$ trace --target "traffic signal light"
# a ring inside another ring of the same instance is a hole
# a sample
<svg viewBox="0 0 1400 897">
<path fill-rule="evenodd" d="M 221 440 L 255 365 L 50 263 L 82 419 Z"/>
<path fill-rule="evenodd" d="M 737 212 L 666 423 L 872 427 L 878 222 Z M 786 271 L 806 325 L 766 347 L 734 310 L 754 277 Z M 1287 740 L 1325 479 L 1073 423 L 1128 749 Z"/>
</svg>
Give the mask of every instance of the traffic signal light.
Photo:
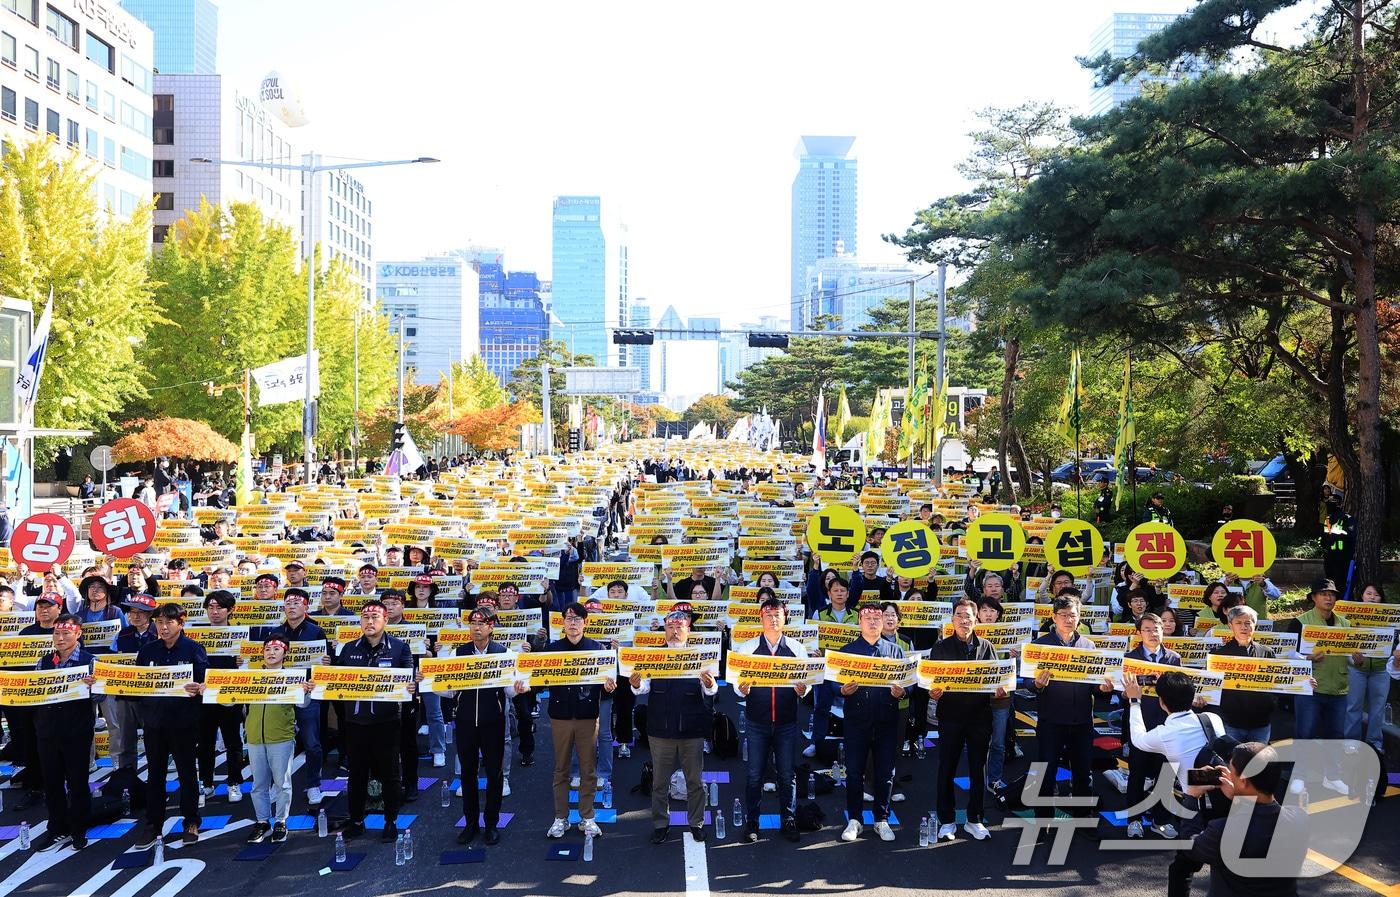
<svg viewBox="0 0 1400 897">
<path fill-rule="evenodd" d="M 403 449 L 406 429 L 404 424 L 396 422 L 392 426 L 391 433 L 390 450 L 395 452 Z"/>
<path fill-rule="evenodd" d="M 789 338 L 786 334 L 778 333 L 764 333 L 750 332 L 748 336 L 748 347 L 753 348 L 768 348 L 787 349 L 789 345 Z"/>
<path fill-rule="evenodd" d="M 654 330 L 614 329 L 613 334 L 613 343 L 619 345 L 652 345 L 654 341 Z"/>
</svg>

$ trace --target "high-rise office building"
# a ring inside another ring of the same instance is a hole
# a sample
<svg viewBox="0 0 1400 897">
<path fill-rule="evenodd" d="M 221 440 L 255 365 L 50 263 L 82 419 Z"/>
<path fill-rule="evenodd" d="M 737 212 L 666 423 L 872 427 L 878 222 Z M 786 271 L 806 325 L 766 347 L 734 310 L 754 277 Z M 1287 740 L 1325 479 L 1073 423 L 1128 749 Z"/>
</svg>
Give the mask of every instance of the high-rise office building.
<svg viewBox="0 0 1400 897">
<path fill-rule="evenodd" d="M 602 222 L 601 199 L 597 196 L 557 196 L 553 205 L 552 274 L 552 313 L 557 322 L 551 325 L 551 337 L 563 342 L 574 355 L 590 355 L 596 365 L 607 365 L 617 354 L 610 351 L 611 340 L 610 328 L 617 326 L 618 314 L 616 302 L 608 300 L 609 264 Z"/>
<path fill-rule="evenodd" d="M 217 73 L 218 8 L 212 0 L 121 0 L 121 5 L 137 19 L 147 25 L 155 35 L 154 67 L 162 74 L 213 74 Z M 77 6 L 96 6 L 96 4 L 73 4 Z"/>
<path fill-rule="evenodd" d="M 414 261 L 379 263 L 376 289 L 383 313 L 389 316 L 396 334 L 401 318 L 405 343 L 405 365 L 414 369 L 414 381 L 420 384 L 436 384 L 451 367 L 479 352 L 479 328 L 475 297 L 479 294 L 478 274 L 456 257 L 432 257 Z M 473 301 L 464 303 L 464 297 L 473 297 Z"/>
<path fill-rule="evenodd" d="M 334 259 L 342 260 L 362 292 L 366 306 L 372 305 L 374 294 L 374 269 L 372 251 L 373 225 L 373 204 L 366 194 L 362 183 L 344 171 L 322 171 L 317 175 L 316 189 L 310 198 L 309 221 L 310 231 L 309 238 L 320 247 L 320 261 L 323 268 Z M 303 173 L 302 182 L 304 191 L 308 176 Z M 304 234 L 302 246 L 304 253 L 306 236 Z"/>
<path fill-rule="evenodd" d="M 893 298 L 907 302 L 910 282 L 920 274 L 906 264 L 865 262 L 843 253 L 830 258 L 819 259 L 807 268 L 807 297 L 802 312 L 809 329 L 820 315 L 832 316 L 836 321 L 827 325 L 829 329 L 854 330 L 870 323 L 869 310 Z"/>
<path fill-rule="evenodd" d="M 509 384 L 517 368 L 525 361 L 538 355 L 541 342 L 549 337 L 549 320 L 540 298 L 540 282 L 535 272 L 506 272 L 502 264 L 486 263 L 479 266 L 479 303 L 481 355 L 486 365 L 502 384 Z"/>
<path fill-rule="evenodd" d="M 1162 30 L 1180 17 L 1174 13 L 1142 13 L 1118 12 L 1112 14 L 1092 35 L 1088 57 L 1095 58 L 1106 52 L 1113 58 L 1125 58 L 1134 54 L 1142 40 Z M 1089 113 L 1096 116 L 1140 95 L 1145 84 L 1152 83 L 1172 84 L 1195 75 L 1199 67 L 1188 67 L 1183 71 L 1167 73 L 1143 73 L 1130 78 L 1123 78 L 1108 86 L 1090 86 Z"/>
<path fill-rule="evenodd" d="M 787 331 L 789 322 L 773 316 L 761 316 L 757 322 L 746 322 L 739 325 L 739 333 L 725 334 L 721 342 L 720 371 L 721 384 L 726 384 L 733 380 L 740 372 L 759 361 L 775 355 L 782 354 L 782 350 L 773 348 L 753 348 L 748 345 L 748 332 L 769 333 Z"/>
<path fill-rule="evenodd" d="M 609 301 L 616 306 L 615 327 L 628 327 L 630 306 L 629 242 L 627 227 L 619 222 L 609 229 L 605 237 L 612 260 L 609 271 L 608 290 Z M 625 345 L 613 345 L 610 331 L 604 333 L 617 366 L 626 368 L 632 360 L 634 347 Z"/>
<path fill-rule="evenodd" d="M 641 392 L 646 393 L 652 392 L 652 375 L 651 368 L 652 346 L 628 346 L 631 351 L 628 357 L 630 364 L 640 369 L 641 375 Z M 651 314 L 649 302 L 645 299 L 639 298 L 631 303 L 627 319 L 629 328 L 643 329 L 651 326 Z"/>
<path fill-rule="evenodd" d="M 857 251 L 856 217 L 857 195 L 857 164 L 850 152 L 856 137 L 803 136 L 797 148 L 799 167 L 792 185 L 791 236 L 790 322 L 793 329 L 807 329 L 812 322 L 803 315 L 807 291 L 807 268 L 818 260 L 836 255 L 838 242 L 843 243 L 846 252 L 853 254 Z"/>
<path fill-rule="evenodd" d="M 51 151 L 55 158 L 67 158 L 68 152 L 83 153 L 94 178 L 92 188 L 99 207 L 126 219 L 151 196 L 153 131 L 151 111 L 153 33 L 123 9 L 109 9 L 94 3 L 44 3 L 39 0 L 5 0 L 0 22 L 0 141 L 7 150 L 48 135 L 56 142 Z"/>
</svg>

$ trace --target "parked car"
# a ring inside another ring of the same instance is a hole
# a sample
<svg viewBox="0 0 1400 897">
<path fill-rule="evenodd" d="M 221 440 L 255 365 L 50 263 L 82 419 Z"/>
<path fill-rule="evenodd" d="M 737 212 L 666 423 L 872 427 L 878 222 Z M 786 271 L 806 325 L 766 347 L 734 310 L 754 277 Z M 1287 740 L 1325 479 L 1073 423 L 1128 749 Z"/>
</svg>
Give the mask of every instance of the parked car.
<svg viewBox="0 0 1400 897">
<path fill-rule="evenodd" d="M 1138 467 L 1136 471 L 1136 477 L 1138 484 L 1159 483 L 1167 483 L 1181 479 L 1177 474 L 1169 470 Z M 1090 478 L 1095 482 L 1113 483 L 1117 481 L 1118 470 L 1110 468 L 1093 474 Z"/>
<path fill-rule="evenodd" d="M 1092 481 L 1099 472 L 1106 471 L 1113 472 L 1113 459 L 1101 458 L 1096 459 L 1086 458 L 1080 461 L 1079 468 L 1082 481 Z M 1052 482 L 1065 483 L 1072 483 L 1076 481 L 1075 462 L 1071 461 L 1063 464 L 1053 470 L 1051 474 Z"/>
</svg>

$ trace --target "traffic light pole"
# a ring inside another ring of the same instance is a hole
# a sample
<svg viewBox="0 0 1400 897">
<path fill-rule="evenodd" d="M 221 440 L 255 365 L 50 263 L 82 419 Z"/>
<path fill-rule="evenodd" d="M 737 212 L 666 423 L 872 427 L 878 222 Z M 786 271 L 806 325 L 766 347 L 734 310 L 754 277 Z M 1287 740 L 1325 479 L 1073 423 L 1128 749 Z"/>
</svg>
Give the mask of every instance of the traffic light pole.
<svg viewBox="0 0 1400 897">
<path fill-rule="evenodd" d="M 550 369 L 548 363 L 541 363 L 542 388 L 541 401 L 543 424 L 544 449 L 543 454 L 548 457 L 553 455 L 553 442 L 550 394 Z"/>
<path fill-rule="evenodd" d="M 404 422 L 404 362 L 405 344 L 404 337 L 405 317 L 400 315 L 399 323 L 398 372 L 397 422 L 401 424 Z"/>
<path fill-rule="evenodd" d="M 945 391 L 944 386 L 946 379 L 946 283 L 947 264 L 940 262 L 938 266 L 937 291 L 937 324 L 939 335 L 937 345 L 936 367 L 937 373 L 937 382 L 934 388 L 941 394 Z M 940 438 L 937 442 L 933 465 L 933 479 L 937 486 L 942 487 L 942 460 L 944 439 Z M 944 406 L 937 413 L 946 417 L 947 410 Z"/>
</svg>

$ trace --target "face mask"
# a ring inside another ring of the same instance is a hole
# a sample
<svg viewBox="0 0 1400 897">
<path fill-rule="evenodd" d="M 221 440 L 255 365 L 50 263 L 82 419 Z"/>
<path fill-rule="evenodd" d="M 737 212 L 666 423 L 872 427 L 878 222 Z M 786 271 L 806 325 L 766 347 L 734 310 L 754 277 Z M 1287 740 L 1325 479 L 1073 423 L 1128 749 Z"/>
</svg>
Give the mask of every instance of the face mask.
<svg viewBox="0 0 1400 897">
<path fill-rule="evenodd" d="M 1051 512 L 1051 517 L 1058 520 L 1061 516 L 1061 512 L 1057 510 Z"/>
</svg>

